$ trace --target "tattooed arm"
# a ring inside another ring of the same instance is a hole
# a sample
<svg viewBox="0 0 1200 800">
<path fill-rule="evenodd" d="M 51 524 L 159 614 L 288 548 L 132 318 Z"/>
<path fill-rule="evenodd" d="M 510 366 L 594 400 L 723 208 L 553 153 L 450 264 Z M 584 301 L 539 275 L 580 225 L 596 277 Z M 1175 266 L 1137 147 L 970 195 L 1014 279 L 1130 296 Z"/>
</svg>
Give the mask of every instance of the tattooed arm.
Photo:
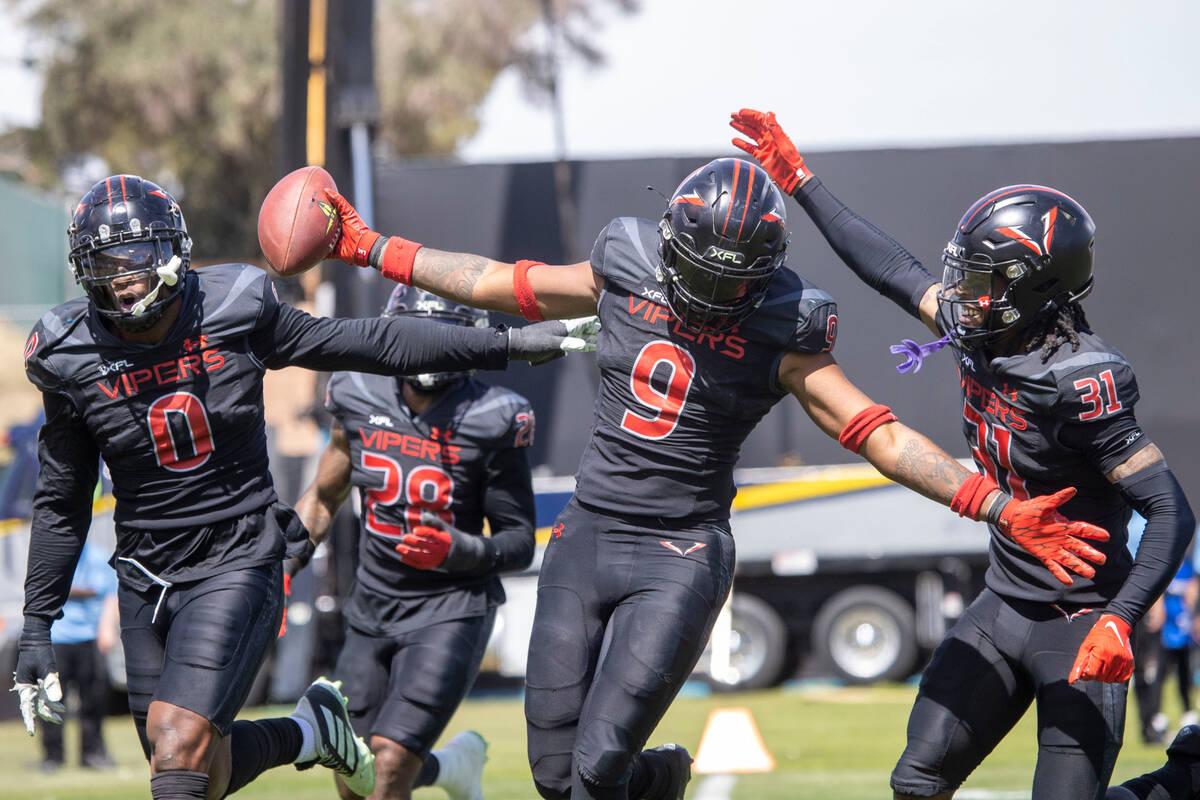
<svg viewBox="0 0 1200 800">
<path fill-rule="evenodd" d="M 514 264 L 500 262 L 475 255 L 442 251 L 423 246 L 416 254 L 412 275 L 413 285 L 442 296 L 455 299 L 476 307 L 520 315 L 513 284 Z M 535 265 L 528 270 L 527 277 L 542 316 L 547 319 L 567 318 L 594 314 L 602 285 L 602 280 L 587 261 L 565 266 Z"/>
<path fill-rule="evenodd" d="M 948 507 L 957 490 L 972 473 L 923 435 L 897 422 L 891 422 L 875 429 L 866 439 L 859 453 L 886 477 Z M 807 355 L 791 352 L 783 357 L 779 369 L 779 383 L 796 397 L 810 417 L 828 435 L 836 439 L 854 416 L 874 403 L 848 380 L 830 353 Z M 990 498 L 981 507 L 987 509 Z"/>
</svg>

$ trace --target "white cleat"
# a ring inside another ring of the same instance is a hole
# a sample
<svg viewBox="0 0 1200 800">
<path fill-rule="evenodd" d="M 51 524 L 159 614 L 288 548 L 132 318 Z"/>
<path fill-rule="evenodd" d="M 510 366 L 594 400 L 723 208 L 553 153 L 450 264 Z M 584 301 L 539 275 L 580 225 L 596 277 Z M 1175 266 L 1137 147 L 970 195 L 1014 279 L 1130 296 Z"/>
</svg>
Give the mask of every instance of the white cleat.
<svg viewBox="0 0 1200 800">
<path fill-rule="evenodd" d="M 463 731 L 456 735 L 441 749 L 433 752 L 439 763 L 439 774 L 433 785 L 443 788 L 451 800 L 483 800 L 482 781 L 483 766 L 487 760 L 488 742 L 476 731 Z"/>
<path fill-rule="evenodd" d="M 375 784 L 374 756 L 365 742 L 355 734 L 346 710 L 347 701 L 340 691 L 341 681 L 332 682 L 321 676 L 312 683 L 299 701 L 291 716 L 304 720 L 313 729 L 316 759 L 295 763 L 296 769 L 308 769 L 317 764 L 331 769 L 341 776 L 348 789 L 364 798 L 373 792 Z"/>
</svg>

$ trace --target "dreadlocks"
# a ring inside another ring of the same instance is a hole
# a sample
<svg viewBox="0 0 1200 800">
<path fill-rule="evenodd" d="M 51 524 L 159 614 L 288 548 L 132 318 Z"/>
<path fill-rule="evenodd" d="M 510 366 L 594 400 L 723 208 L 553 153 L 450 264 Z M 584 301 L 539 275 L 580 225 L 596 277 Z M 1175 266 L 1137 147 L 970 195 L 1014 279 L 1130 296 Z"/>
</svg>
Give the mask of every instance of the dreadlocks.
<svg viewBox="0 0 1200 800">
<path fill-rule="evenodd" d="M 1040 348 L 1042 363 L 1046 363 L 1062 344 L 1070 343 L 1072 352 L 1078 351 L 1080 345 L 1079 332 L 1090 333 L 1091 331 L 1082 307 L 1079 303 L 1070 303 L 1060 307 L 1055 313 L 1045 315 L 1034 321 L 1026 333 L 1024 351 L 1030 353 Z"/>
</svg>

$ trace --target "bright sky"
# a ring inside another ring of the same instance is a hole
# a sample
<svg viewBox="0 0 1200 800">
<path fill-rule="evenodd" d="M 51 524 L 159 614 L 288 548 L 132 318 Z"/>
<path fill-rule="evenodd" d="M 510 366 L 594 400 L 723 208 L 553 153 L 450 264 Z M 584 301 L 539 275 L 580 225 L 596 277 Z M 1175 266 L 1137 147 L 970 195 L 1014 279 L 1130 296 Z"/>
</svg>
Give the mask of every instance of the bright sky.
<svg viewBox="0 0 1200 800">
<path fill-rule="evenodd" d="M 575 63 L 563 76 L 568 156 L 588 157 L 713 153 L 728 148 L 727 113 L 745 105 L 774 111 L 802 150 L 867 147 L 1200 135 L 1200 4 L 1191 0 L 1030 0 L 836 0 L 818 3 L 799 0 L 642 0 L 642 12 L 627 16 L 607 15 L 598 39 L 609 65 L 589 73 Z M 468 161 L 545 160 L 553 155 L 551 116 L 524 100 L 511 73 L 496 83 L 484 109 L 482 130 L 460 153 Z"/>
<path fill-rule="evenodd" d="M 605 14 L 596 39 L 609 58 L 607 66 L 590 72 L 576 63 L 568 64 L 562 77 L 569 157 L 720 153 L 728 147 L 727 114 L 742 105 L 774 110 L 802 150 L 1200 134 L 1200 3 L 1187 0 L 1003 0 L 997 3 L 961 0 L 641 0 L 642 10 L 634 15 Z M 459 153 L 467 161 L 544 160 L 554 156 L 550 113 L 525 101 L 513 74 L 504 73 L 484 105 L 482 130 Z M 28 52 L 22 32 L 12 25 L 10 5 L 0 0 L 0 129 L 37 119 L 40 82 L 19 60 Z"/>
</svg>

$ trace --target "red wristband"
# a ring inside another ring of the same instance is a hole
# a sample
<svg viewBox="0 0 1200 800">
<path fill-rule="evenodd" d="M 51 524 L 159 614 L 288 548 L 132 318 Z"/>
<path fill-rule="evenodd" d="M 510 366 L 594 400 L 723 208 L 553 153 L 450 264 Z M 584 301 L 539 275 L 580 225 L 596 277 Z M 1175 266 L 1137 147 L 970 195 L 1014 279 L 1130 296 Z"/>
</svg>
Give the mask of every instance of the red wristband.
<svg viewBox="0 0 1200 800">
<path fill-rule="evenodd" d="M 977 519 L 980 508 L 988 495 L 999 488 L 995 481 L 985 475 L 978 473 L 974 473 L 963 482 L 952 499 L 950 505 L 951 510 L 966 518 Z"/>
<path fill-rule="evenodd" d="M 423 245 L 397 236 L 392 236 L 387 240 L 380 262 L 380 272 L 385 277 L 402 284 L 411 285 L 413 267 L 417 252 Z"/>
<path fill-rule="evenodd" d="M 867 438 L 874 430 L 884 424 L 899 420 L 888 406 L 877 404 L 864 409 L 856 414 L 847 424 L 838 438 L 839 443 L 845 448 L 857 454 Z"/>
<path fill-rule="evenodd" d="M 513 293 L 522 315 L 527 321 L 536 322 L 545 321 L 537 305 L 535 294 L 528 280 L 528 270 L 534 266 L 544 266 L 543 262 L 527 260 L 518 260 L 513 271 Z"/>
</svg>

